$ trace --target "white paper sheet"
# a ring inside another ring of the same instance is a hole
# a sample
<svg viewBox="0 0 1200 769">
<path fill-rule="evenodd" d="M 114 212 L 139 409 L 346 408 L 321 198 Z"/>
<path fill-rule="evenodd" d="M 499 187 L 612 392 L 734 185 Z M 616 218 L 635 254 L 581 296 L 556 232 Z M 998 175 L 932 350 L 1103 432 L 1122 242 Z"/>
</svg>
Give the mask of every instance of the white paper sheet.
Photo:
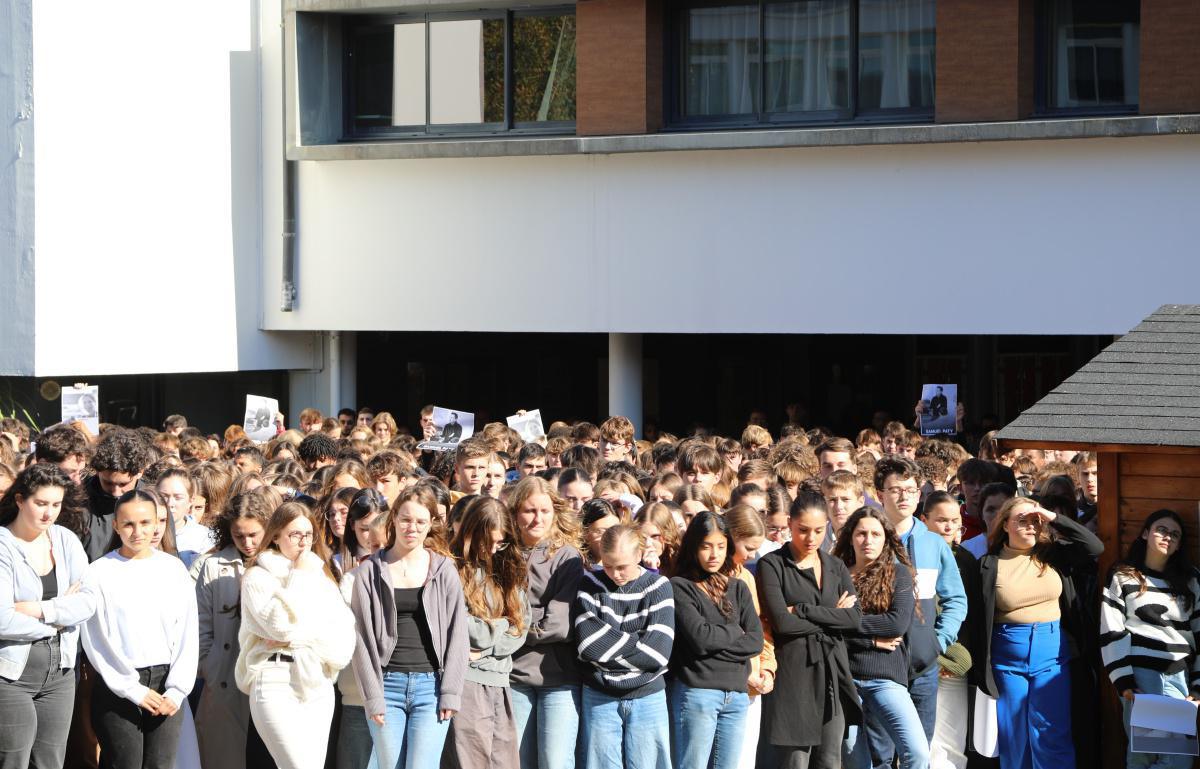
<svg viewBox="0 0 1200 769">
<path fill-rule="evenodd" d="M 507 425 L 518 432 L 526 443 L 536 442 L 543 438 L 545 434 L 539 408 L 519 414 L 510 416 L 506 418 Z"/>
<path fill-rule="evenodd" d="M 1136 693 L 1130 719 L 1130 747 L 1134 752 L 1188 755 L 1200 755 L 1200 745 L 1197 741 L 1197 705 L 1190 701 L 1158 695 Z"/>
<path fill-rule="evenodd" d="M 80 387 L 74 386 L 63 388 L 61 392 L 61 414 L 63 423 L 77 420 L 82 421 L 94 435 L 99 435 L 99 407 L 98 386 L 85 386 Z"/>
<path fill-rule="evenodd" d="M 277 399 L 247 394 L 243 428 L 251 440 L 260 443 L 268 442 L 277 435 L 275 417 L 278 412 L 278 403 Z"/>
</svg>

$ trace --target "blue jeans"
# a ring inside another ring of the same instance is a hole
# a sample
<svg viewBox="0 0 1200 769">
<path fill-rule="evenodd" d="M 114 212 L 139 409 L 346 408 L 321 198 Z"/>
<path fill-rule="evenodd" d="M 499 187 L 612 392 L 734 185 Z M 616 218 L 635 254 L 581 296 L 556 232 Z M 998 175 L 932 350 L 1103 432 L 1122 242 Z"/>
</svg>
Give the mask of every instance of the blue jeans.
<svg viewBox="0 0 1200 769">
<path fill-rule="evenodd" d="M 1136 690 L 1141 693 L 1167 696 L 1184 700 L 1189 694 L 1187 669 L 1171 674 L 1165 674 L 1136 666 L 1133 670 Z M 1127 751 L 1127 769 L 1190 769 L 1194 757 L 1185 755 L 1139 753 Z M 1131 703 L 1122 698 L 1124 724 L 1128 736 L 1130 728 Z"/>
<path fill-rule="evenodd" d="M 665 691 L 661 690 L 635 699 L 617 699 L 585 684 L 582 693 L 582 711 L 585 765 L 586 769 L 671 769 L 670 753 L 669 718 Z"/>
<path fill-rule="evenodd" d="M 1067 643 L 1058 621 L 1032 624 L 999 624 L 994 627 L 991 648 L 991 665 L 997 689 L 998 748 L 1002 769 L 1058 769 L 1075 766 L 1075 753 L 1072 738 L 1071 689 Z"/>
<path fill-rule="evenodd" d="M 936 722 L 939 665 L 935 664 L 911 680 L 907 691 L 926 737 L 927 746 L 932 743 Z M 889 729 L 878 719 L 867 713 L 865 719 L 865 727 L 869 736 L 869 743 L 873 765 L 877 767 L 891 767 L 895 751 L 895 746 Z"/>
<path fill-rule="evenodd" d="M 336 769 L 377 769 L 378 764 L 374 754 L 373 743 L 363 706 L 343 705 L 337 738 L 336 761 Z"/>
<path fill-rule="evenodd" d="M 691 687 L 676 681 L 671 690 L 671 718 L 673 730 L 673 751 L 674 769 L 737 769 L 741 755 L 749 698 L 746 691 L 735 692 L 713 689 Z"/>
<path fill-rule="evenodd" d="M 890 745 L 899 747 L 900 769 L 928 769 L 930 744 L 908 689 L 894 681 L 883 679 L 854 681 L 861 698 L 865 720 L 888 733 Z M 872 735 L 869 729 L 850 725 L 843 747 L 843 763 L 846 769 L 869 769 L 875 765 L 871 747 Z"/>
<path fill-rule="evenodd" d="M 579 726 L 581 703 L 581 689 L 579 685 L 552 687 L 535 687 L 512 684 L 511 694 L 517 738 L 519 742 L 520 760 L 522 769 L 574 769 L 579 736 Z"/>
<path fill-rule="evenodd" d="M 407 673 L 385 672 L 383 676 L 383 688 L 386 708 L 384 725 L 380 726 L 368 717 L 368 725 L 373 742 L 379 769 L 438 769 L 450 722 L 439 722 L 437 704 L 439 684 L 436 673 Z"/>
</svg>

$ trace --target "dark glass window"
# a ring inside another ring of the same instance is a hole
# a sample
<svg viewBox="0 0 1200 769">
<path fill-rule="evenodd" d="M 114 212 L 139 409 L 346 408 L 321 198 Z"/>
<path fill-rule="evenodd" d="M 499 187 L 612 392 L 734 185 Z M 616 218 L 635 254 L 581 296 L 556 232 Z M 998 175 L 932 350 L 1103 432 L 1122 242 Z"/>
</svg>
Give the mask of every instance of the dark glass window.
<svg viewBox="0 0 1200 769">
<path fill-rule="evenodd" d="M 932 118 L 935 53 L 935 0 L 761 0 L 755 3 L 698 2 L 681 7 L 674 15 L 672 117 L 677 124 L 743 123 L 748 124 L 855 120 L 860 117 L 890 120 Z"/>
<path fill-rule="evenodd" d="M 575 17 L 571 11 L 551 10 L 526 13 L 497 13 L 480 16 L 432 14 L 409 17 L 372 18 L 349 25 L 347 33 L 347 138 L 361 138 L 505 132 L 513 130 L 571 131 L 575 115 Z"/>
<path fill-rule="evenodd" d="M 1140 0 L 1048 0 L 1044 3 L 1039 46 L 1042 63 L 1041 104 L 1046 111 L 1099 112 L 1133 110 L 1138 102 L 1138 70 L 1140 23 Z"/>
</svg>

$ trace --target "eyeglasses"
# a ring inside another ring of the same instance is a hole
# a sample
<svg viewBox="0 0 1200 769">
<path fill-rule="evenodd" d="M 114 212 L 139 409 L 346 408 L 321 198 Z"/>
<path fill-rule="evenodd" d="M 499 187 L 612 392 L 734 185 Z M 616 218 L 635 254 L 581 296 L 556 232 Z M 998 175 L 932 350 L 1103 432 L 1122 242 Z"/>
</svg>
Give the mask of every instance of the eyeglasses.
<svg viewBox="0 0 1200 769">
<path fill-rule="evenodd" d="M 767 529 L 768 534 L 780 534 L 785 532 L 789 530 L 789 527 L 785 526 L 781 527 L 777 526 L 768 526 Z"/>
<path fill-rule="evenodd" d="M 409 519 L 396 519 L 396 527 L 403 529 L 412 529 L 420 531 L 430 527 L 432 522 L 428 521 L 424 521 Z"/>
<path fill-rule="evenodd" d="M 304 542 L 313 540 L 314 535 L 313 532 L 290 532 L 287 536 L 292 542 L 298 545 L 304 543 Z"/>
<path fill-rule="evenodd" d="M 900 496 L 914 497 L 919 496 L 921 489 L 916 487 L 894 487 L 888 487 L 883 491 L 894 497 L 902 497 Z"/>
<path fill-rule="evenodd" d="M 1163 526 L 1156 526 L 1153 530 L 1154 534 L 1163 539 L 1170 541 L 1180 541 L 1182 538 L 1182 532 L 1177 530 L 1167 528 Z"/>
</svg>

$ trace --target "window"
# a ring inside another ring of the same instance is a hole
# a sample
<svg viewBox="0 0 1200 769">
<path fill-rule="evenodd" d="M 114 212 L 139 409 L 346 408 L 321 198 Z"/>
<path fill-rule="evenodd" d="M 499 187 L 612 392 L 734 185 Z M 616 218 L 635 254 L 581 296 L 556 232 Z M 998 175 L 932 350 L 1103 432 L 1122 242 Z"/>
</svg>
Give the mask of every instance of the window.
<svg viewBox="0 0 1200 769">
<path fill-rule="evenodd" d="M 371 18 L 348 27 L 346 34 L 347 107 L 345 125 L 346 139 L 409 138 L 433 135 L 464 135 L 512 132 L 551 133 L 572 132 L 575 118 L 575 19 L 573 11 L 557 9 L 528 12 L 504 12 L 473 14 L 424 14 L 415 16 Z"/>
<path fill-rule="evenodd" d="M 879 120 L 892 121 L 932 119 L 934 91 L 935 35 L 935 0 L 760 0 L 755 3 L 705 0 L 681 7 L 674 15 L 671 57 L 674 63 L 669 93 L 671 119 L 677 126 L 691 126 Z"/>
<path fill-rule="evenodd" d="M 1043 4 L 1039 35 L 1039 51 L 1041 78 L 1039 86 L 1039 107 L 1046 112 L 1095 113 L 1135 111 L 1138 101 L 1138 73 L 1140 18 L 1140 0 L 1048 0 Z"/>
</svg>

